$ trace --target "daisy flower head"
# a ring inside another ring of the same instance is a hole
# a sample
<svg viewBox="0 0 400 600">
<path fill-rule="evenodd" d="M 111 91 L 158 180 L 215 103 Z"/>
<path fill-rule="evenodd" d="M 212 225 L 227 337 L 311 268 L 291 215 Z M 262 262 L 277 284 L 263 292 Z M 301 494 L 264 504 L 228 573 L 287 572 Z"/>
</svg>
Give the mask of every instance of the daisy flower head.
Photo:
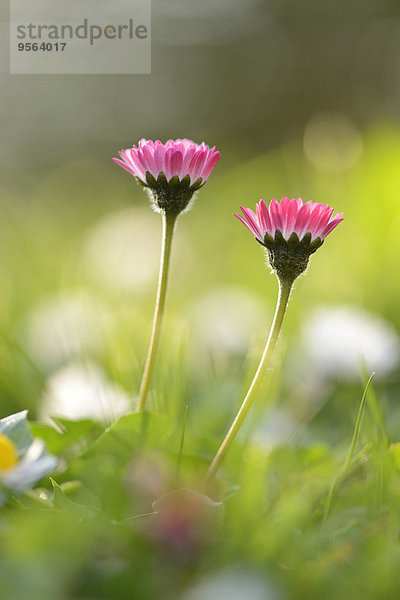
<svg viewBox="0 0 400 600">
<path fill-rule="evenodd" d="M 279 278 L 295 279 L 307 268 L 309 256 L 317 250 L 323 243 L 328 234 L 332 232 L 343 219 L 343 213 L 334 214 L 334 209 L 320 203 L 308 201 L 305 204 L 301 198 L 291 199 L 285 197 L 279 202 L 274 198 L 268 206 L 262 198 L 256 206 L 256 214 L 249 208 L 241 208 L 243 215 L 234 214 L 251 232 L 259 243 L 266 247 L 271 267 L 277 274 Z"/>
<path fill-rule="evenodd" d="M 114 162 L 123 168 L 136 178 L 149 191 L 152 202 L 158 211 L 178 214 L 187 208 L 194 193 L 204 185 L 218 162 L 221 153 L 215 147 L 210 148 L 204 142 L 199 144 L 187 139 L 168 140 L 165 144 L 158 140 L 154 141 L 143 139 L 137 145 L 119 152 L 120 158 L 113 158 Z"/>
<path fill-rule="evenodd" d="M 47 452 L 44 442 L 39 438 L 33 438 L 31 434 L 27 419 L 27 411 L 23 411 L 0 419 L 0 507 L 8 500 L 10 496 L 18 494 L 32 487 L 41 479 L 55 470 L 58 464 L 58 459 Z"/>
</svg>

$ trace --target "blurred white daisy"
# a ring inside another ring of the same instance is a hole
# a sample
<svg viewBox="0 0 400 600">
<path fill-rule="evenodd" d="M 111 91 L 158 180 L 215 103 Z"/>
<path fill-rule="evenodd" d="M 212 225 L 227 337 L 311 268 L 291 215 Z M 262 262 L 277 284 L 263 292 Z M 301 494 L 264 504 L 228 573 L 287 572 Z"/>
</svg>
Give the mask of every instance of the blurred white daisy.
<svg viewBox="0 0 400 600">
<path fill-rule="evenodd" d="M 235 600 L 280 600 L 282 595 L 275 586 L 270 583 L 265 576 L 254 570 L 237 565 L 232 565 L 204 578 L 183 594 L 180 600 L 220 600 L 224 599 Z"/>
<path fill-rule="evenodd" d="M 57 294 L 43 301 L 32 310 L 25 319 L 22 336 L 28 352 L 39 365 L 47 370 L 58 366 L 67 360 L 82 354 L 92 352 L 101 345 L 101 328 L 105 315 L 105 309 L 100 303 L 82 292 Z"/>
<path fill-rule="evenodd" d="M 58 464 L 58 459 L 47 452 L 44 442 L 39 438 L 33 438 L 27 420 L 27 410 L 7 416 L 0 420 L 0 507 L 8 500 L 9 496 L 23 491 L 31 487 L 41 479 L 55 470 Z"/>
<path fill-rule="evenodd" d="M 129 208 L 106 216 L 89 232 L 83 252 L 83 258 L 84 266 L 88 274 L 98 282 L 118 292 L 136 291 L 144 289 L 149 285 L 154 285 L 155 275 L 158 269 L 159 257 L 159 247 L 154 243 L 154 239 L 158 239 L 159 231 L 159 223 L 148 210 Z"/>
<path fill-rule="evenodd" d="M 128 395 L 118 386 L 108 381 L 100 368 L 94 364 L 83 365 L 79 364 L 72 364 L 62 368 L 53 374 L 48 380 L 39 415 L 40 419 L 46 421 L 53 417 L 63 417 L 67 419 L 76 420 L 88 418 L 108 423 L 129 412 L 132 408 L 132 402 Z"/>
<path fill-rule="evenodd" d="M 267 329 L 270 315 L 263 302 L 254 295 L 239 287 L 226 286 L 214 289 L 198 299 L 193 308 L 192 329 L 193 351 L 197 357 L 199 353 L 212 353 L 218 355 L 240 355 L 246 352 L 252 337 L 265 333 L 264 329 L 260 332 L 260 323 L 264 323 Z"/>
<path fill-rule="evenodd" d="M 132 207 L 118 211 L 101 219 L 89 232 L 85 241 L 83 251 L 83 266 L 86 273 L 93 281 L 119 296 L 124 293 L 146 293 L 150 287 L 152 291 L 156 286 L 160 255 L 160 246 L 153 241 L 160 237 L 160 221 L 146 208 Z M 176 268 L 177 272 L 173 274 L 175 282 L 184 281 L 186 286 L 188 276 L 191 272 L 191 247 L 190 238 L 186 237 L 184 233 L 180 232 L 175 236 L 173 254 L 175 258 L 171 267 L 172 271 Z M 179 262 L 179 269 L 175 266 Z"/>
<path fill-rule="evenodd" d="M 400 342 L 396 331 L 392 325 L 379 316 L 354 306 L 318 307 L 306 322 L 302 332 L 300 355 L 305 359 L 302 365 L 305 371 L 323 378 L 337 377 L 359 379 L 360 373 L 360 365 L 365 365 L 368 371 L 376 371 L 376 377 L 383 377 L 398 367 L 400 363 Z"/>
</svg>

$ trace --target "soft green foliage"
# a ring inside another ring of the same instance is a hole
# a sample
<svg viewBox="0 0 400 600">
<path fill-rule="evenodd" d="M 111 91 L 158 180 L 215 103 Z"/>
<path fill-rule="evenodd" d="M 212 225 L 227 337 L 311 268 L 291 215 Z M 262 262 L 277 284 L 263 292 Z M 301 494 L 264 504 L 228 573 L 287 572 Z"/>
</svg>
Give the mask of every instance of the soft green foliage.
<svg viewBox="0 0 400 600">
<path fill-rule="evenodd" d="M 171 283 L 160 350 L 147 413 L 140 415 L 133 412 L 151 325 L 161 224 L 138 185 L 110 165 L 69 165 L 45 176 L 41 185 L 25 198 L 3 198 L 0 231 L 2 293 L 0 297 L 0 417 L 29 408 L 33 436 L 43 438 L 49 452 L 59 457 L 59 466 L 33 490 L 10 500 L 0 513 L 1 600 L 95 600 L 224 598 L 216 582 L 220 573 L 226 582 L 237 572 L 249 586 L 245 599 L 336 600 L 340 598 L 397 600 L 399 593 L 400 413 L 397 402 L 400 386 L 398 369 L 379 373 L 367 391 L 354 447 L 349 455 L 361 399 L 370 374 L 361 363 L 359 374 L 312 378 L 312 366 L 298 347 L 303 324 L 317 306 L 348 304 L 377 313 L 399 328 L 400 252 L 398 205 L 400 194 L 400 131 L 382 127 L 366 132 L 364 152 L 354 167 L 338 172 L 321 172 L 306 162 L 301 147 L 295 144 L 239 164 L 226 156 L 190 212 L 179 220 L 172 256 Z M 257 199 L 293 195 L 330 204 L 345 213 L 345 221 L 310 260 L 309 272 L 296 283 L 274 368 L 265 381 L 253 411 L 212 487 L 205 489 L 202 480 L 252 378 L 266 337 L 277 292 L 276 280 L 266 273 L 262 250 L 230 215 L 241 204 L 253 207 Z M 75 419 L 60 416 L 44 423 L 43 399 L 69 389 L 69 405 L 80 405 L 76 372 L 92 377 L 94 366 L 103 376 L 94 383 L 100 408 L 95 417 L 79 412 Z M 118 418 L 116 399 L 124 397 L 128 414 Z M 191 588 L 209 584 L 206 597 Z M 224 330 L 219 323 L 237 306 Z M 264 588 L 263 597 L 255 593 L 251 581 Z M 117 240 L 127 245 L 113 258 Z M 119 265 L 130 285 L 118 277 Z M 280 417 L 290 428 L 279 429 Z M 107 407 L 114 400 L 115 417 Z M 144 236 L 134 226 L 140 222 Z"/>
</svg>

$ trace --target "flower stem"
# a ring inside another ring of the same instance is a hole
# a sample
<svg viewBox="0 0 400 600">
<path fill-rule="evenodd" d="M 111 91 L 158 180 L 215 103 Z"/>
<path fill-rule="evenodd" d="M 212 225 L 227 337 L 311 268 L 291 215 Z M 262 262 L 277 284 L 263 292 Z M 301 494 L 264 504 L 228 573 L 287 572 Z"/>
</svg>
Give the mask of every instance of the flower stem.
<svg viewBox="0 0 400 600">
<path fill-rule="evenodd" d="M 144 370 L 141 383 L 137 410 L 142 413 L 145 409 L 146 401 L 153 371 L 160 335 L 166 296 L 171 247 L 174 229 L 177 215 L 173 213 L 163 213 L 163 235 L 158 285 L 153 324 L 150 342 Z"/>
<path fill-rule="evenodd" d="M 267 369 L 279 336 L 293 284 L 293 280 L 279 280 L 279 294 L 275 314 L 266 346 L 253 380 L 239 411 L 207 472 L 206 480 L 210 481 L 216 474 L 225 456 L 232 444 L 252 405 Z"/>
</svg>

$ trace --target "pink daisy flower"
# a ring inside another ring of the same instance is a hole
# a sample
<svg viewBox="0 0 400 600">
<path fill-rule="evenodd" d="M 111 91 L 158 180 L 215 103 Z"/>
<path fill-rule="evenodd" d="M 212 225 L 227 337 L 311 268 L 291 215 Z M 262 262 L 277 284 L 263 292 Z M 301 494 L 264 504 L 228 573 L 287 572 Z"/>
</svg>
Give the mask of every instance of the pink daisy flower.
<svg viewBox="0 0 400 600">
<path fill-rule="evenodd" d="M 158 140 L 154 141 L 143 139 L 137 145 L 119 152 L 121 159 L 113 158 L 113 161 L 131 174 L 146 187 L 150 190 L 155 207 L 162 211 L 179 213 L 187 207 L 195 191 L 205 184 L 219 160 L 220 154 L 214 147 L 210 148 L 204 142 L 199 145 L 188 139 L 169 140 L 164 144 Z"/>
<path fill-rule="evenodd" d="M 307 267 L 309 256 L 321 246 L 325 238 L 343 219 L 343 212 L 333 215 L 334 209 L 320 203 L 309 201 L 305 204 L 301 198 L 291 199 L 284 197 L 280 203 L 275 199 L 271 200 L 269 208 L 262 198 L 256 206 L 256 214 L 249 208 L 241 208 L 244 216 L 234 214 L 251 232 L 259 243 L 267 248 L 269 260 L 272 268 L 277 274 L 279 278 L 294 281 Z"/>
<path fill-rule="evenodd" d="M 204 142 L 199 145 L 188 139 L 169 140 L 164 144 L 158 140 L 154 141 L 143 139 L 136 146 L 119 152 L 121 159 L 113 158 L 114 163 L 118 164 L 145 184 L 147 183 L 146 174 L 150 173 L 156 181 L 161 172 L 169 182 L 174 176 L 181 180 L 188 176 L 190 180 L 190 184 L 199 187 L 205 183 L 219 160 L 220 152 L 215 150 L 215 146 L 210 149 Z"/>
<path fill-rule="evenodd" d="M 256 214 L 249 208 L 241 207 L 244 217 L 234 214 L 253 234 L 258 241 L 264 245 L 266 233 L 273 239 L 278 230 L 287 242 L 294 232 L 300 242 L 309 232 L 311 243 L 318 238 L 322 241 L 343 219 L 343 213 L 338 213 L 333 217 L 334 209 L 320 203 L 308 201 L 305 205 L 301 198 L 291 200 L 285 196 L 280 203 L 275 199 L 271 200 L 268 208 L 263 198 L 256 206 Z"/>
</svg>

